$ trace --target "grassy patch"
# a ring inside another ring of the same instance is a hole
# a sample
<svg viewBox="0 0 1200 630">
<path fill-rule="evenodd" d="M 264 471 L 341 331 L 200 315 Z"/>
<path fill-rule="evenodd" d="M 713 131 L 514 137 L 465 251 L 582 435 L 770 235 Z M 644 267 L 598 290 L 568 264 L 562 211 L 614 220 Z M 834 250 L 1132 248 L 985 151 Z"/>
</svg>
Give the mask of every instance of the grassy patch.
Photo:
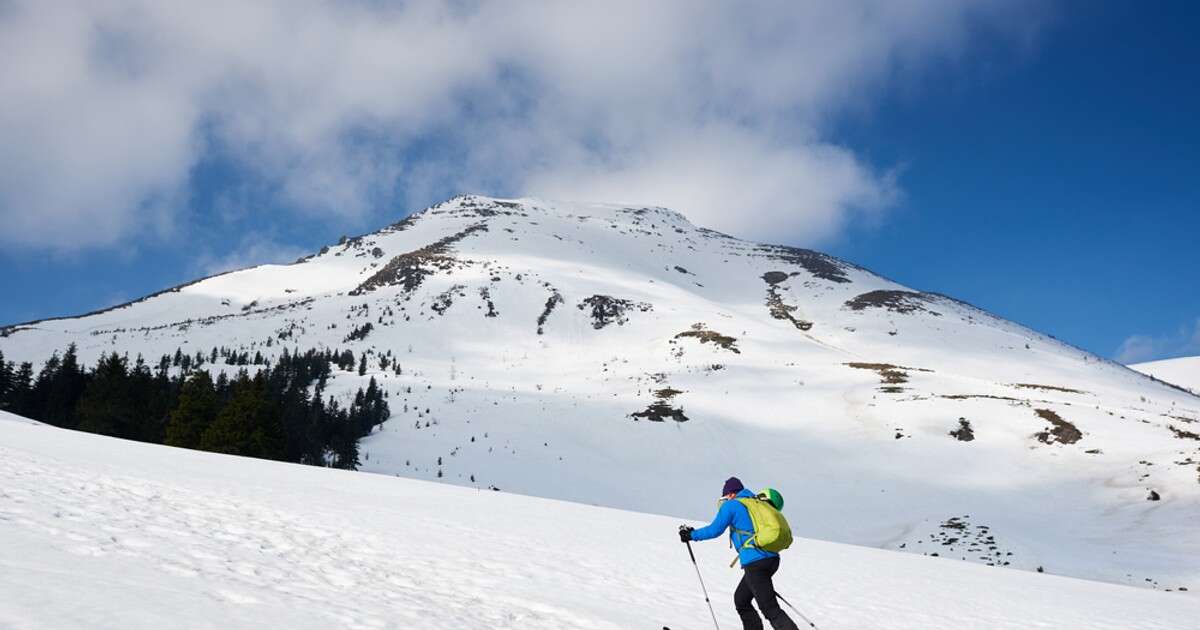
<svg viewBox="0 0 1200 630">
<path fill-rule="evenodd" d="M 1034 409 L 1035 414 L 1051 424 L 1051 428 L 1034 434 L 1035 438 L 1046 444 L 1060 443 L 1065 444 L 1072 444 L 1078 442 L 1082 437 L 1082 433 L 1072 424 L 1066 421 L 1054 411 L 1047 409 Z"/>
<path fill-rule="evenodd" d="M 740 354 L 740 350 L 736 346 L 737 339 L 733 337 L 721 334 L 715 331 L 708 330 L 703 323 L 697 323 L 692 326 L 692 329 L 675 335 L 675 339 L 684 338 L 696 338 L 702 343 L 711 343 L 731 352 Z"/>
<path fill-rule="evenodd" d="M 880 392 L 894 394 L 906 391 L 900 385 L 908 382 L 910 371 L 931 372 L 933 370 L 907 367 L 884 363 L 850 362 L 843 364 L 852 368 L 873 371 L 879 375 L 881 382 Z"/>
<path fill-rule="evenodd" d="M 1089 392 L 1065 387 L 1039 384 L 1025 383 L 1015 383 L 1011 385 L 1016 388 L 1060 392 L 1065 393 L 1082 394 L 1086 394 Z"/>
<path fill-rule="evenodd" d="M 668 402 L 675 397 L 684 392 L 670 387 L 666 387 L 653 392 L 654 397 L 662 402 Z"/>
<path fill-rule="evenodd" d="M 980 399 L 990 399 L 1014 402 L 1027 403 L 1027 400 L 1015 398 L 1014 397 L 990 395 L 976 394 L 955 394 L 953 395 L 940 395 L 941 398 L 955 400 Z"/>
</svg>

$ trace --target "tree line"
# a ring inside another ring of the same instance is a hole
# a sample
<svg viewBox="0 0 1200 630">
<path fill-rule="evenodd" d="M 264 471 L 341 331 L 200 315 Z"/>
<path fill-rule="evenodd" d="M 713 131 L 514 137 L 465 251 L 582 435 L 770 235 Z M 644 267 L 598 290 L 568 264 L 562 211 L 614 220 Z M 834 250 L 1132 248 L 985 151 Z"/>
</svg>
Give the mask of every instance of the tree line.
<svg viewBox="0 0 1200 630">
<path fill-rule="evenodd" d="M 32 364 L 8 362 L 0 352 L 0 409 L 60 427 L 140 441 L 208 451 L 354 470 L 359 465 L 357 441 L 390 416 L 385 394 L 372 376 L 366 389 L 359 388 L 350 404 L 342 407 L 333 396 L 325 397 L 325 388 L 334 366 L 347 371 L 355 369 L 353 354 L 327 350 L 290 353 L 285 348 L 274 364 L 262 358 L 234 354 L 233 365 L 260 364 L 253 374 L 241 367 L 231 378 L 223 370 L 216 378 L 198 366 L 224 352 L 213 351 L 210 356 L 164 355 L 152 370 L 140 355 L 131 362 L 125 354 L 105 353 L 90 369 L 80 364 L 74 344 L 60 354 L 55 352 L 35 375 Z"/>
</svg>

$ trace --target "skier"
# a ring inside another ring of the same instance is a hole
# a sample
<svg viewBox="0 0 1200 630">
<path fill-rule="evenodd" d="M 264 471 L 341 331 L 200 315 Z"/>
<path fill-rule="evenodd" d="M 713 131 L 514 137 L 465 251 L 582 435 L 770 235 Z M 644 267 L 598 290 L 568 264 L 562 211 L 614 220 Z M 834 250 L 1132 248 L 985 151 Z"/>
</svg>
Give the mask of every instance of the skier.
<svg viewBox="0 0 1200 630">
<path fill-rule="evenodd" d="M 735 498 L 755 498 L 753 493 L 745 489 L 738 477 L 732 477 L 724 482 L 721 503 L 716 516 L 711 524 L 698 530 L 684 525 L 679 530 L 681 542 L 708 540 L 719 536 L 731 527 L 730 538 L 733 548 L 738 549 L 738 557 L 744 572 L 734 594 L 735 607 L 745 630 L 762 630 L 763 623 L 751 604 L 752 599 L 757 601 L 759 608 L 774 630 L 798 630 L 796 625 L 779 606 L 772 579 L 780 564 L 779 554 L 762 550 L 753 545 L 745 545 L 746 540 L 753 536 L 754 527 L 747 508 Z"/>
</svg>

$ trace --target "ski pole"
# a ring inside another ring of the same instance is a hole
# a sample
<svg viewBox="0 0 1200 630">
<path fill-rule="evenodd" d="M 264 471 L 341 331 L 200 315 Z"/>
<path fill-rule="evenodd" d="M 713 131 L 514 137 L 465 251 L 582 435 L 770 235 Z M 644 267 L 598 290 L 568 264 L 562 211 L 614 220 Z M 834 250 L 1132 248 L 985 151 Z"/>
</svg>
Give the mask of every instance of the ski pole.
<svg viewBox="0 0 1200 630">
<path fill-rule="evenodd" d="M 700 572 L 694 554 L 690 545 L 690 541 L 686 541 L 687 548 L 698 577 L 704 596 L 705 601 L 709 608 L 712 619 L 717 630 L 720 630 L 715 614 Z"/>
<path fill-rule="evenodd" d="M 781 601 L 782 601 L 797 614 L 811 627 L 815 630 L 817 630 L 817 626 L 802 612 L 785 599 L 783 596 L 776 591 L 776 597 Z"/>
</svg>

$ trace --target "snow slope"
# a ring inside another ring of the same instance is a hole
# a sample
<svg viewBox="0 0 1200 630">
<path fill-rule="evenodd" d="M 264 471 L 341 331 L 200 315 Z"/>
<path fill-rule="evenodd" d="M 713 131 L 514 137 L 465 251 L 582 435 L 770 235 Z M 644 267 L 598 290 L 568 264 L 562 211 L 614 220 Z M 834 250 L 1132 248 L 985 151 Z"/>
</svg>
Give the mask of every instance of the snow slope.
<svg viewBox="0 0 1200 630">
<path fill-rule="evenodd" d="M 707 518 L 715 490 L 729 474 L 782 489 L 790 505 L 807 508 L 796 528 L 802 536 L 1158 588 L 1200 588 L 1200 398 L 947 297 L 914 291 L 852 264 L 812 251 L 746 242 L 695 226 L 669 209 L 463 197 L 449 200 L 375 233 L 347 239 L 293 265 L 268 265 L 209 278 L 96 314 L 17 325 L 0 330 L 0 348 L 9 359 L 40 362 L 72 342 L 89 364 L 104 352 L 142 353 L 150 362 L 177 350 L 206 357 L 218 346 L 273 357 L 284 349 L 346 348 L 371 357 L 368 376 L 340 372 L 328 391 L 348 395 L 374 375 L 387 391 L 394 417 L 361 443 L 365 470 L 647 512 Z M 380 369 L 378 358 L 390 354 L 402 370 Z"/>
<path fill-rule="evenodd" d="M 1181 357 L 1130 365 L 1131 368 L 1165 382 L 1173 384 L 1195 392 L 1200 392 L 1200 357 Z"/>
<path fill-rule="evenodd" d="M 290 465 L 146 445 L 26 423 L 0 414 L 0 624 L 13 630 L 56 628 L 424 628 L 618 629 L 671 627 L 678 630 L 712 627 L 691 565 L 674 532 L 678 519 L 390 477 Z M 1182 595 L 801 539 L 788 553 L 776 587 L 823 629 L 1087 628 L 1093 630 L 1157 630 L 1193 628 L 1200 615 L 1200 600 Z M 730 602 L 739 572 L 728 568 L 729 549 L 718 542 L 694 545 L 722 627 L 739 627 Z M 788 507 L 793 520 L 806 517 L 800 506 Z"/>
</svg>

